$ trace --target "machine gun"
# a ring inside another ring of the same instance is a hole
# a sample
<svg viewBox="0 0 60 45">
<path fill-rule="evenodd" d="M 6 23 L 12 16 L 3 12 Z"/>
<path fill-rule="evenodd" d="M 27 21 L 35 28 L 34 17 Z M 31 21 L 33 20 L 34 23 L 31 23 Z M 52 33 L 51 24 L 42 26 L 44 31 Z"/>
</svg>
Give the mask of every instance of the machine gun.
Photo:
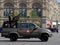
<svg viewBox="0 0 60 45">
<path fill-rule="evenodd" d="M 19 20 L 20 14 L 18 14 L 18 15 L 12 18 L 12 19 L 11 21 L 11 16 L 9 16 L 9 21 L 10 27 L 12 27 L 16 26 L 17 28 L 17 21 Z"/>
<path fill-rule="evenodd" d="M 3 26 L 4 28 L 7 27 L 13 28 L 15 26 L 17 29 L 17 23 L 19 19 L 20 15 L 19 13 L 16 17 L 15 15 L 11 20 L 11 15 L 8 16 L 9 20 L 10 21 L 4 21 Z"/>
</svg>

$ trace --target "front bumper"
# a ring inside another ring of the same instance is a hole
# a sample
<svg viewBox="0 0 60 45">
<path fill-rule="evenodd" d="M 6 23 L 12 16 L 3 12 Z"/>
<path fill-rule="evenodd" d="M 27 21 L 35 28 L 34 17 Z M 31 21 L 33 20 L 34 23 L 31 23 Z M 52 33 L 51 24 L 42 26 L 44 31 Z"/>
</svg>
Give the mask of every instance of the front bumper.
<svg viewBox="0 0 60 45">
<path fill-rule="evenodd" d="M 53 35 L 54 34 L 49 34 L 49 37 L 52 37 Z"/>
</svg>

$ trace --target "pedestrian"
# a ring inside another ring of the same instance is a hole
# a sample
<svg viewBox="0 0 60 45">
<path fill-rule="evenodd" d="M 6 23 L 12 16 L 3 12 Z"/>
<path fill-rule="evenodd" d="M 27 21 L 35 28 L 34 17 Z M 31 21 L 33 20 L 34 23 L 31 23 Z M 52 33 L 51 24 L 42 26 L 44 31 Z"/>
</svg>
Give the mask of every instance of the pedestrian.
<svg viewBox="0 0 60 45">
<path fill-rule="evenodd" d="M 58 33 L 58 29 L 54 24 L 53 26 L 53 30 Z"/>
</svg>

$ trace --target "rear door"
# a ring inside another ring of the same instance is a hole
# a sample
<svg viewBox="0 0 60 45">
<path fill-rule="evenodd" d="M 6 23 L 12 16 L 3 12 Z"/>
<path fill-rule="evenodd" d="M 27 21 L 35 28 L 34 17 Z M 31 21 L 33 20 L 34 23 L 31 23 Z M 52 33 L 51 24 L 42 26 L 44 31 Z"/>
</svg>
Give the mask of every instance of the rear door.
<svg viewBox="0 0 60 45">
<path fill-rule="evenodd" d="M 18 33 L 22 36 L 28 35 L 26 34 L 29 33 L 28 23 L 22 23 L 18 25 Z"/>
</svg>

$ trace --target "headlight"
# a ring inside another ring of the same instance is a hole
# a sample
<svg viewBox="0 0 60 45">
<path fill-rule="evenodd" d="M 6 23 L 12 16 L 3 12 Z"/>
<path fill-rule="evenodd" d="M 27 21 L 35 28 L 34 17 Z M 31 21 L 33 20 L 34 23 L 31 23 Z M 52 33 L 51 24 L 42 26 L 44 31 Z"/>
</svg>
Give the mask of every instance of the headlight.
<svg viewBox="0 0 60 45">
<path fill-rule="evenodd" d="M 48 32 L 51 32 L 49 29 Z"/>
</svg>

